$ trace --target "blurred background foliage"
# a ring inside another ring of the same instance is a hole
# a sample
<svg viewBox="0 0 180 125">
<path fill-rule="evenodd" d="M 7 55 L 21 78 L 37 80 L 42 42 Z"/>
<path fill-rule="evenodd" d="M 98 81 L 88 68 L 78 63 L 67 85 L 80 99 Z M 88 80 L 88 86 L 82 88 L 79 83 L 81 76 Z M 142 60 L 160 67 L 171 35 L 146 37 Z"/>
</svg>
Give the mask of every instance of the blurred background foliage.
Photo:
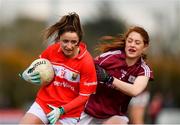
<svg viewBox="0 0 180 125">
<path fill-rule="evenodd" d="M 37 86 L 32 86 L 34 85 L 27 84 L 18 77 L 18 74 L 22 72 L 35 58 L 38 58 L 38 54 L 45 48 L 45 44 L 42 43 L 42 39 L 40 35 L 42 31 L 42 30 L 45 26 L 45 22 L 38 22 L 38 21 L 26 18 L 22 18 L 20 17 L 12 24 L 8 26 L 2 26 L 0 29 L 0 51 L 1 49 L 0 58 L 0 107 L 4 108 L 5 107 L 21 107 L 25 103 L 33 99 L 37 90 Z"/>
<path fill-rule="evenodd" d="M 34 100 L 37 91 L 40 87 L 25 82 L 18 77 L 18 74 L 22 72 L 34 59 L 38 58 L 38 55 L 46 48 L 48 44 L 43 42 L 42 35 L 42 31 L 47 27 L 47 23 L 44 21 L 40 21 L 30 18 L 22 17 L 18 17 L 14 22 L 9 25 L 1 25 L 0 28 L 0 85 L 0 108 L 21 108 L 25 107 Z M 164 39 L 157 35 L 152 37 L 151 41 L 152 45 L 149 51 L 148 61 L 154 70 L 154 74 L 155 80 L 149 84 L 149 89 L 152 95 L 158 92 L 161 92 L 167 104 L 166 106 L 180 107 L 180 69 L 179 65 L 180 59 L 178 54 L 171 53 L 168 49 L 169 46 L 163 46 L 163 41 Z M 127 29 L 129 25 L 122 19 L 116 18 L 116 15 L 112 16 L 110 8 L 106 7 L 106 9 L 100 8 L 100 16 L 96 17 L 91 17 L 95 20 L 88 21 L 82 25 L 85 33 L 84 40 L 87 43 L 89 51 L 91 52 L 94 57 L 98 54 L 94 50 L 95 46 L 98 44 L 98 40 L 100 36 L 107 35 L 116 35 L 122 33 Z M 171 43 L 173 44 L 173 40 L 179 41 L 179 36 L 170 33 L 169 36 L 173 38 Z M 157 53 L 154 52 L 153 47 L 158 49 Z M 170 104 L 167 103 L 172 100 L 174 101 Z"/>
</svg>

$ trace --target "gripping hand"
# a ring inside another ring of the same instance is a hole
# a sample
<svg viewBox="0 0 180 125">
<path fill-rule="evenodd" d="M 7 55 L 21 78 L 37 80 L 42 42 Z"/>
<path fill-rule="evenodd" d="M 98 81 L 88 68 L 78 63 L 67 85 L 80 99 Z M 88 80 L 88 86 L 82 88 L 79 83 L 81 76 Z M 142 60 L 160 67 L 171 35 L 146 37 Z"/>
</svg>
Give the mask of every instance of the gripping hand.
<svg viewBox="0 0 180 125">
<path fill-rule="evenodd" d="M 22 74 L 19 74 L 20 77 L 26 81 L 37 85 L 40 85 L 41 81 L 41 80 L 39 72 L 31 72 L 32 69 L 31 68 L 29 69 L 30 68 L 26 69 Z"/>
<path fill-rule="evenodd" d="M 59 118 L 59 117 L 65 113 L 64 110 L 64 108 L 62 107 L 59 108 L 51 105 L 49 103 L 48 106 L 53 110 L 51 112 L 47 114 L 48 119 L 50 123 L 51 124 L 55 124 Z"/>
<path fill-rule="evenodd" d="M 96 63 L 95 65 L 97 77 L 98 82 L 103 83 L 101 84 L 111 85 L 112 85 L 112 84 L 114 80 L 114 78 L 108 74 L 105 70 L 106 69 L 104 69 L 98 65 Z"/>
</svg>

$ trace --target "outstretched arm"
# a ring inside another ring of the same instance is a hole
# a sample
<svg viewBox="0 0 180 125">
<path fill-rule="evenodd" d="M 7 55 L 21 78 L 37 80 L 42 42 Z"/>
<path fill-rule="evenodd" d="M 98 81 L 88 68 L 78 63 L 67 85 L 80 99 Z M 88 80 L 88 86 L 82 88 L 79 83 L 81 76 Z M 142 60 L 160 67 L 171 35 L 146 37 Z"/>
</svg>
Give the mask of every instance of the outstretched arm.
<svg viewBox="0 0 180 125">
<path fill-rule="evenodd" d="M 130 96 L 135 96 L 142 92 L 146 87 L 148 83 L 149 79 L 149 77 L 143 76 L 138 76 L 135 80 L 133 84 L 130 84 L 121 80 L 118 79 L 108 74 L 103 68 L 98 65 L 94 66 L 96 67 L 97 79 L 99 83 L 104 84 L 109 86 L 113 86 L 118 90 Z"/>
<path fill-rule="evenodd" d="M 116 78 L 114 78 L 114 80 L 112 84 L 115 88 L 130 96 L 136 96 L 142 92 L 146 87 L 148 83 L 149 79 L 148 77 L 144 76 L 138 76 L 135 80 L 133 84 L 129 84 L 126 82 L 124 82 Z"/>
</svg>

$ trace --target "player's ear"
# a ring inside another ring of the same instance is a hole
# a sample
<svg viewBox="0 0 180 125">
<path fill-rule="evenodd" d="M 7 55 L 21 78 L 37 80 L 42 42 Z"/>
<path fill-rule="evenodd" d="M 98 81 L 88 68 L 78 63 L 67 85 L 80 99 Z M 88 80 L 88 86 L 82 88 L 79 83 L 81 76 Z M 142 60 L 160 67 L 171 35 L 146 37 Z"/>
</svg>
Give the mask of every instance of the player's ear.
<svg viewBox="0 0 180 125">
<path fill-rule="evenodd" d="M 145 44 L 143 49 L 143 53 L 147 51 L 149 45 L 147 44 Z"/>
</svg>

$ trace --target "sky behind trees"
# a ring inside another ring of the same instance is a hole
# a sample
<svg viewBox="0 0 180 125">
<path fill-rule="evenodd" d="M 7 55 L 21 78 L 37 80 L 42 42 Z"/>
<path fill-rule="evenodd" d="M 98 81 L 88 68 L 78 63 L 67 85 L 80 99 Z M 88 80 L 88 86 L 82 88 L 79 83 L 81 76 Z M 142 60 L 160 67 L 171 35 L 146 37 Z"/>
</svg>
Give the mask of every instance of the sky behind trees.
<svg viewBox="0 0 180 125">
<path fill-rule="evenodd" d="M 163 16 L 167 15 L 166 16 L 167 19 L 170 20 L 171 25 L 175 24 L 176 20 L 176 17 L 175 12 L 177 7 L 180 6 L 180 1 L 178 0 L 91 0 L 87 1 L 83 0 L 0 0 L 0 13 L 1 17 L 3 17 L 0 23 L 7 23 L 7 22 L 12 20 L 18 16 L 21 15 L 27 16 L 41 20 L 48 20 L 53 17 L 56 18 L 69 12 L 75 11 L 76 12 L 81 16 L 83 22 L 86 22 L 88 20 L 93 20 L 92 16 L 93 17 L 97 17 L 99 13 L 98 8 L 100 6 L 106 1 L 112 8 L 112 16 L 114 15 L 118 15 L 117 19 L 118 18 L 122 18 L 128 22 L 132 24 L 140 24 L 148 28 L 149 29 L 154 31 L 156 27 L 156 21 L 155 21 L 152 13 L 159 13 Z"/>
<path fill-rule="evenodd" d="M 159 53 L 159 46 L 156 44 L 163 46 L 164 51 L 170 50 L 171 53 L 176 55 L 180 54 L 180 48 L 179 44 L 180 38 L 180 0 L 87 0 L 29 0 L 0 0 L 0 16 L 1 18 L 0 22 L 0 26 L 9 25 L 12 21 L 20 16 L 31 18 L 47 22 L 47 26 L 52 24 L 59 19 L 59 17 L 70 12 L 77 12 L 80 16 L 81 20 L 83 24 L 90 21 L 96 21 L 99 17 L 101 13 L 100 9 L 107 8 L 108 12 L 104 12 L 104 17 L 108 13 L 109 18 L 115 18 L 120 19 L 130 26 L 133 25 L 138 25 L 144 27 L 150 33 L 151 39 L 156 42 L 152 42 L 153 49 L 153 53 Z M 110 13 L 108 10 L 111 10 Z"/>
</svg>

